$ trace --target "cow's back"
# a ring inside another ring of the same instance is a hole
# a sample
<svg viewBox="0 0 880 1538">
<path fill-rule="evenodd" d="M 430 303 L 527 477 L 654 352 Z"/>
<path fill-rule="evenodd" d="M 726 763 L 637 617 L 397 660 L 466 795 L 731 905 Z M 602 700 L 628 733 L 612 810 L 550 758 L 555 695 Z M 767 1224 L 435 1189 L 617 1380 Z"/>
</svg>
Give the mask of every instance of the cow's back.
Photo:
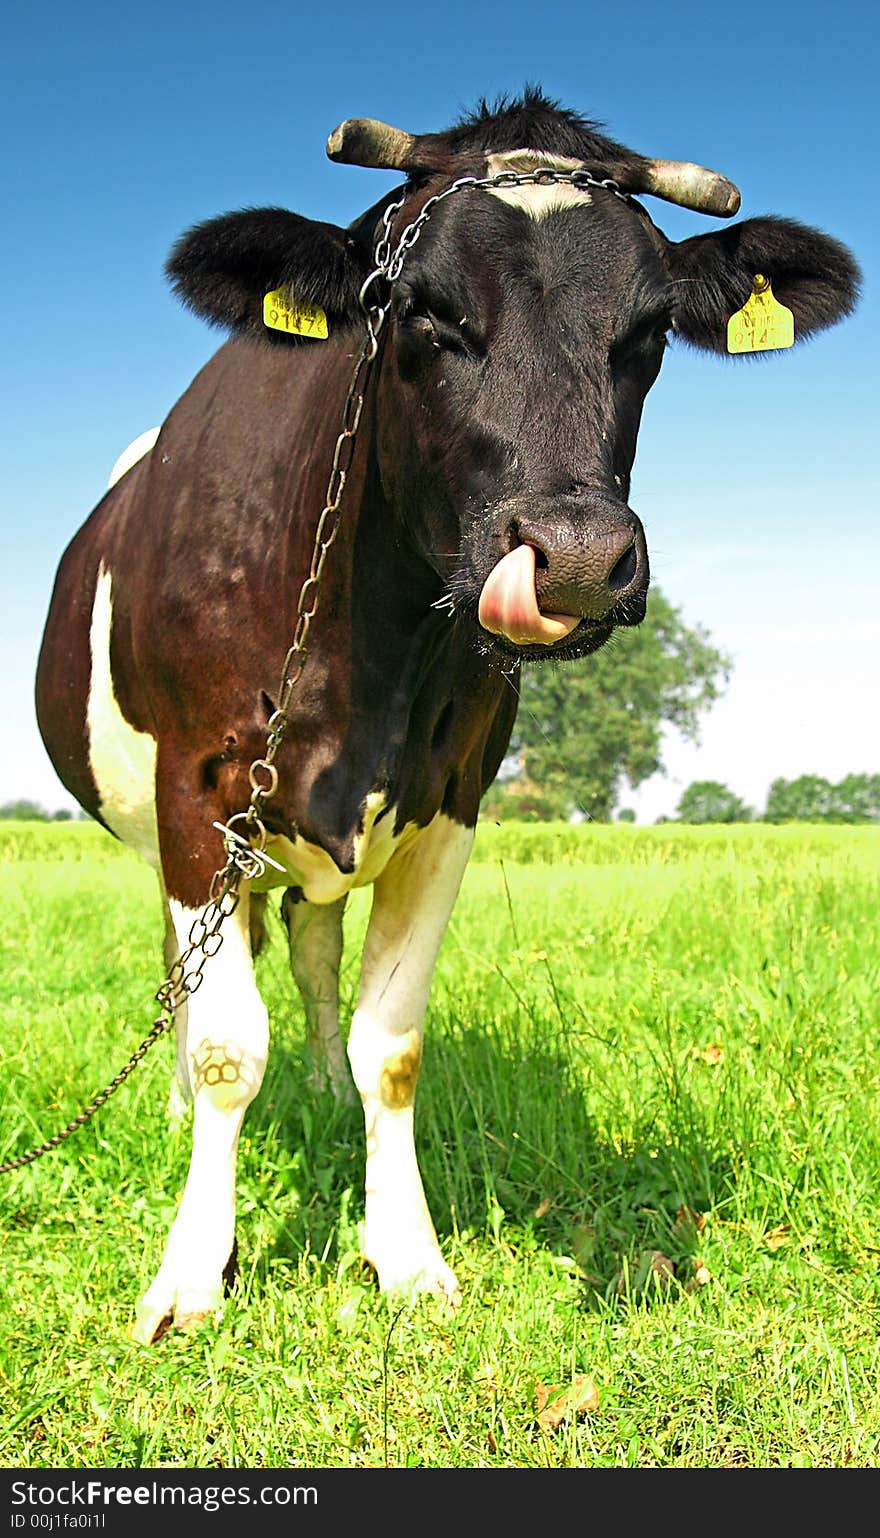
<svg viewBox="0 0 880 1538">
<path fill-rule="evenodd" d="M 96 597 L 102 563 L 109 568 L 134 510 L 140 502 L 149 456 L 131 468 L 106 494 L 67 547 L 59 565 L 41 645 L 36 678 L 36 714 L 43 741 L 60 780 L 88 813 L 101 821 L 100 798 L 90 762 L 88 720 L 89 698 L 92 679 L 91 635 Z"/>
<path fill-rule="evenodd" d="M 263 750 L 266 714 L 260 689 L 275 678 L 293 629 L 296 593 L 308 566 L 337 424 L 332 395 L 344 393 L 351 366 L 344 338 L 321 349 L 268 346 L 238 339 L 225 343 L 200 372 L 168 416 L 152 449 L 113 485 L 71 542 L 59 566 L 38 664 L 36 698 L 38 724 L 55 772 L 85 810 L 157 864 L 155 772 L 158 744 L 175 736 L 189 745 L 195 758 L 221 750 L 231 721 L 248 762 Z M 339 580 L 346 563 L 337 561 L 333 579 Z"/>
</svg>

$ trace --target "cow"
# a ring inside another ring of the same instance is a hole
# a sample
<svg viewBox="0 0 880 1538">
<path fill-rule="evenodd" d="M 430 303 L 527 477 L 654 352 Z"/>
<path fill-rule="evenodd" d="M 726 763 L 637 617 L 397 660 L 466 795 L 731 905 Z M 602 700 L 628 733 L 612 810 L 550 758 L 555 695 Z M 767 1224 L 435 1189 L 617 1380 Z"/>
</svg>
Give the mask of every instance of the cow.
<svg viewBox="0 0 880 1538">
<path fill-rule="evenodd" d="M 400 183 L 344 229 L 281 208 L 245 209 L 194 225 L 174 245 L 166 273 L 182 302 L 230 334 L 155 432 L 115 468 L 111 486 L 62 556 L 41 645 L 35 700 L 43 742 L 62 782 L 90 815 L 159 872 L 166 926 L 165 960 L 192 953 L 193 931 L 235 846 L 234 820 L 259 799 L 258 837 L 253 822 L 238 823 L 237 845 L 264 849 L 239 883 L 237 900 L 213 927 L 197 986 L 177 993 L 176 1107 L 192 1102 L 192 1163 L 157 1273 L 136 1307 L 133 1337 L 150 1344 L 171 1327 L 188 1330 L 217 1310 L 227 1289 L 235 1242 L 235 1163 L 243 1117 L 261 1084 L 269 1047 L 269 1022 L 252 965 L 264 934 L 265 903 L 280 888 L 293 968 L 321 1080 L 341 1096 L 358 1092 L 366 1126 L 364 1253 L 381 1287 L 405 1295 L 433 1291 L 454 1305 L 459 1283 L 440 1249 L 415 1157 L 414 1100 L 422 1055 L 422 1023 L 438 953 L 473 843 L 481 798 L 496 775 L 512 736 L 521 664 L 576 661 L 644 617 L 650 575 L 645 533 L 628 495 L 644 398 L 657 377 L 669 337 L 724 355 L 730 323 L 771 285 L 774 301 L 793 317 L 794 341 L 830 325 L 853 310 L 859 270 L 847 248 L 820 231 L 773 216 L 718 226 L 675 243 L 654 223 L 639 194 L 723 218 L 737 213 L 740 194 L 727 178 L 694 164 L 646 159 L 534 87 L 491 106 L 485 102 L 444 133 L 412 134 L 373 119 L 348 119 L 329 137 L 333 161 L 396 170 Z M 344 907 L 353 887 L 373 886 L 359 991 L 346 1042 L 337 1005 Z M 278 706 L 304 590 L 313 614 L 295 685 Z M 333 501 L 339 518 L 318 582 L 311 576 L 319 521 Z M 328 475 L 344 449 L 343 494 L 327 498 Z M 284 718 L 267 768 L 266 741 Z"/>
</svg>

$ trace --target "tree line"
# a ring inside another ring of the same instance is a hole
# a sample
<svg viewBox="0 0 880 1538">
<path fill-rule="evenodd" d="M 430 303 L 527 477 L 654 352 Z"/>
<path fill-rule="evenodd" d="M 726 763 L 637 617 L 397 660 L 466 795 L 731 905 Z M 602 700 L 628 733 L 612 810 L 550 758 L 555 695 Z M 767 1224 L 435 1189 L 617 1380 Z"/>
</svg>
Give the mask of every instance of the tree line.
<svg viewBox="0 0 880 1538">
<path fill-rule="evenodd" d="M 880 774 L 851 773 L 835 784 L 820 776 L 805 774 L 790 780 L 781 777 L 773 780 L 769 788 L 764 809 L 760 811 L 750 808 L 739 796 L 723 783 L 711 780 L 695 781 L 684 790 L 677 806 L 675 820 L 690 823 L 729 823 L 759 821 L 776 824 L 795 821 L 842 823 L 880 823 Z"/>
<path fill-rule="evenodd" d="M 40 804 L 28 798 L 20 798 L 5 802 L 0 807 L 0 820 L 43 821 L 62 821 L 79 820 L 86 815 L 81 812 L 75 813 L 66 808 L 60 808 L 54 811 L 50 811 Z"/>
</svg>

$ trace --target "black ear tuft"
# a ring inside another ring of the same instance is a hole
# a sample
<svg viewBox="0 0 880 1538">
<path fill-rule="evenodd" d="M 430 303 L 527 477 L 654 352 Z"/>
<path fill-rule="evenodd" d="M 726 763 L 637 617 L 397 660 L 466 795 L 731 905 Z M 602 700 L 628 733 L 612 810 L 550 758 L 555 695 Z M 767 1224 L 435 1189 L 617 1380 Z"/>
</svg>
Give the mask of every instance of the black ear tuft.
<svg viewBox="0 0 880 1538">
<path fill-rule="evenodd" d="M 263 295 L 275 289 L 289 285 L 294 300 L 324 309 L 331 328 L 351 324 L 358 314 L 358 295 L 369 270 L 369 254 L 350 233 L 334 225 L 310 220 L 281 208 L 243 210 L 203 222 L 183 234 L 176 243 L 166 264 L 166 273 L 176 293 L 186 305 L 213 324 L 274 340 L 290 340 L 282 333 L 267 330 L 263 323 Z"/>
<path fill-rule="evenodd" d="M 667 246 L 667 261 L 671 269 L 675 307 L 674 329 L 695 346 L 726 354 L 727 321 L 748 300 L 756 274 L 769 278 L 775 297 L 793 312 L 796 341 L 837 322 L 852 311 L 858 298 L 860 271 L 848 248 L 822 232 L 791 220 L 769 217 L 750 220 Z"/>
</svg>

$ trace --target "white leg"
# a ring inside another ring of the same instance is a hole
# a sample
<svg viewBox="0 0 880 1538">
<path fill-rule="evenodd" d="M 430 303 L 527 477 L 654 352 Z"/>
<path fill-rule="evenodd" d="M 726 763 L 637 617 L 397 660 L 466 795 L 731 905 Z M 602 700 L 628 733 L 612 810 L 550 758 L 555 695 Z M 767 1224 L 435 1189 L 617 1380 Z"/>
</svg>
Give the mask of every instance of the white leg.
<svg viewBox="0 0 880 1538">
<path fill-rule="evenodd" d="M 287 890 L 282 903 L 282 916 L 288 929 L 291 969 L 303 1001 L 312 1056 L 312 1078 L 316 1088 L 325 1089 L 329 1084 L 338 1100 L 354 1101 L 354 1091 L 339 1027 L 338 981 L 343 947 L 343 920 L 346 898 L 327 904 L 315 904 L 302 899 L 295 901 L 291 890 Z"/>
<path fill-rule="evenodd" d="M 193 1094 L 186 1048 L 187 1022 L 187 1007 L 185 1002 L 176 1007 L 174 1019 L 176 1052 L 175 1069 L 170 1086 L 167 1107 L 167 1113 L 170 1123 L 176 1127 L 182 1122 L 193 1099 Z M 167 899 L 163 894 L 163 905 L 165 925 L 163 944 L 164 976 L 168 976 L 180 952 L 178 942 Z"/>
<path fill-rule="evenodd" d="M 173 1320 L 180 1329 L 194 1325 L 219 1306 L 223 1296 L 223 1274 L 233 1250 L 235 1215 L 235 1164 L 240 1131 L 246 1109 L 258 1090 L 264 1073 L 268 1049 L 268 1018 L 254 979 L 249 933 L 248 894 L 244 890 L 236 912 L 223 922 L 221 948 L 205 962 L 202 984 L 188 1000 L 187 1059 L 194 1094 L 193 1147 L 185 1188 L 158 1273 L 138 1307 L 133 1338 L 148 1344 Z M 195 914 L 172 900 L 169 906 L 179 949 L 186 945 Z"/>
<path fill-rule="evenodd" d="M 364 1254 L 377 1271 L 382 1290 L 439 1291 L 455 1303 L 459 1292 L 456 1277 L 441 1257 L 416 1160 L 413 1131 L 414 1099 L 422 1052 L 423 1020 L 437 954 L 455 901 L 473 841 L 473 832 L 439 814 L 417 839 L 396 856 L 375 883 L 373 905 L 364 950 L 360 993 L 347 1048 L 354 1077 L 364 1108 L 367 1146 Z"/>
</svg>

